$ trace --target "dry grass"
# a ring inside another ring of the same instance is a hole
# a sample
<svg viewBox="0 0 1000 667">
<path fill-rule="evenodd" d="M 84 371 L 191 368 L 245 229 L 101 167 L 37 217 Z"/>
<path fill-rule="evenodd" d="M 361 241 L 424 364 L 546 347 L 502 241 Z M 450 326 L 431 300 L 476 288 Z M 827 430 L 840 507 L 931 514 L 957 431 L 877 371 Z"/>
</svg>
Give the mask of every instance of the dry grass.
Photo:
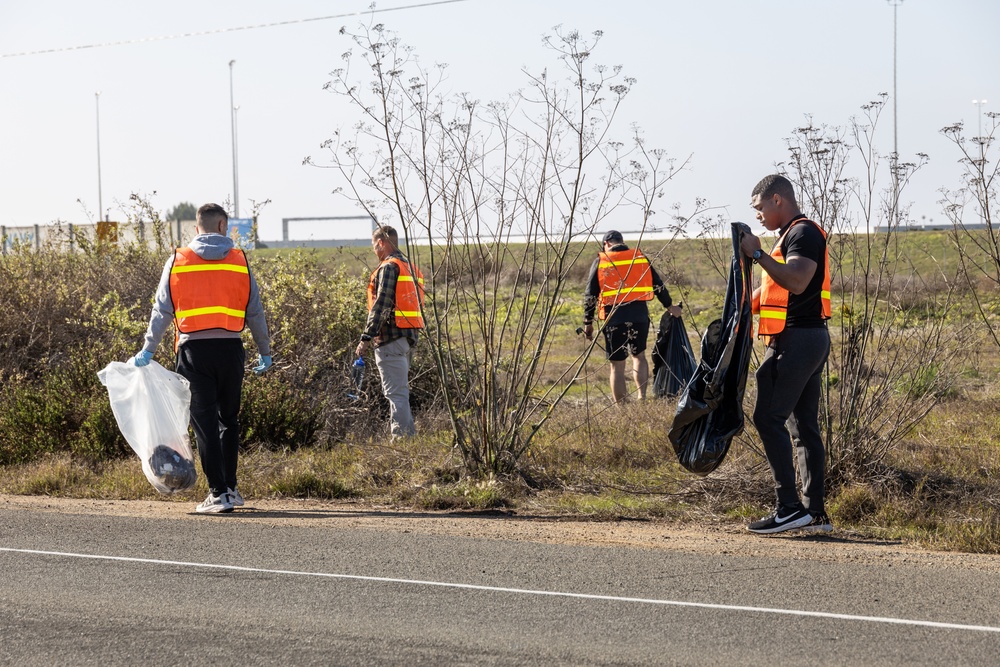
<svg viewBox="0 0 1000 667">
<path fill-rule="evenodd" d="M 674 404 L 661 400 L 651 400 L 603 410 L 568 404 L 527 459 L 523 478 L 464 479 L 446 427 L 430 431 L 426 422 L 420 436 L 403 442 L 380 441 L 346 442 L 333 448 L 275 452 L 262 449 L 243 453 L 240 486 L 246 496 L 258 498 L 309 497 L 324 499 L 354 498 L 362 502 L 430 510 L 503 508 L 516 512 L 608 520 L 657 518 L 680 522 L 743 522 L 768 508 L 772 498 L 770 472 L 749 433 L 736 439 L 723 466 L 705 479 L 684 471 L 677 463 L 666 436 Z M 1000 553 L 1000 451 L 994 437 L 1000 419 L 994 411 L 995 399 L 986 392 L 972 399 L 949 400 L 893 454 L 880 479 L 845 483 L 829 492 L 828 509 L 838 527 L 862 536 L 903 539 L 935 548 L 980 553 Z M 57 455 L 28 465 L 0 467 L 0 492 L 105 499 L 149 499 L 157 496 L 134 458 L 93 466 L 73 461 L 66 455 Z M 195 503 L 208 492 L 201 477 L 195 489 L 172 496 L 171 500 Z"/>
<path fill-rule="evenodd" d="M 509 478 L 470 479 L 464 476 L 461 457 L 454 448 L 446 415 L 430 404 L 418 414 L 419 437 L 394 443 L 381 435 L 380 423 L 370 420 L 354 431 L 348 418 L 331 445 L 270 450 L 254 447 L 242 456 L 240 489 L 249 497 L 355 498 L 359 501 L 425 509 L 496 509 L 602 519 L 661 518 L 682 522 L 742 522 L 768 509 L 773 497 L 771 477 L 751 425 L 734 443 L 721 469 L 703 479 L 681 469 L 667 439 L 675 404 L 664 400 L 634 401 L 617 408 L 608 399 L 607 365 L 596 348 L 578 383 L 548 421 L 523 462 L 521 475 Z M 843 478 L 828 493 L 828 508 L 837 526 L 863 536 L 902 538 L 938 548 L 1000 554 L 1000 414 L 995 407 L 1000 396 L 1000 351 L 985 341 L 963 353 L 958 384 L 868 475 Z M 0 492 L 108 499 L 148 499 L 158 496 L 143 476 L 137 459 L 86 459 L 61 450 L 20 466 L 0 466 Z M 698 332 L 721 310 L 722 294 L 709 275 L 682 281 L 677 297 L 687 304 L 686 322 L 697 353 Z M 544 381 L 555 382 L 560 369 L 579 354 L 584 344 L 574 332 L 580 312 L 578 302 L 566 301 L 565 322 L 558 327 Z M 197 502 L 207 491 L 202 478 L 196 488 L 170 498 L 179 502 Z M 695 267 L 695 245 L 682 245 L 674 254 Z M 360 259 L 344 253 L 319 259 L 338 266 Z M 745 405 L 752 406 L 755 382 L 749 379 Z M 970 321 L 970 313 L 952 314 L 957 323 Z"/>
</svg>

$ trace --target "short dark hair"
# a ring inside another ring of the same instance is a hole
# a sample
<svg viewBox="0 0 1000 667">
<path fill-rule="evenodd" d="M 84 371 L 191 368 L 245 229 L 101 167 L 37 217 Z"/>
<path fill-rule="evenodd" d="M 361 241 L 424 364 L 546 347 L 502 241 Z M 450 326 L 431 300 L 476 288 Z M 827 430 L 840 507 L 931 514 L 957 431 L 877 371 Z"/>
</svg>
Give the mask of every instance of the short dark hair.
<svg viewBox="0 0 1000 667">
<path fill-rule="evenodd" d="M 793 204 L 797 204 L 793 184 L 785 177 L 778 174 L 772 174 L 765 177 L 759 181 L 752 191 L 751 196 L 760 196 L 761 199 L 766 199 L 776 194 L 780 196 L 784 199 L 790 200 Z"/>
<path fill-rule="evenodd" d="M 375 229 L 372 235 L 373 241 L 381 240 L 390 242 L 394 247 L 398 247 L 398 232 L 391 226 L 385 225 L 381 225 Z"/>
<path fill-rule="evenodd" d="M 611 243 L 620 244 L 625 242 L 622 235 L 619 231 L 615 230 L 610 230 L 605 234 L 603 238 L 602 243 Z"/>
<path fill-rule="evenodd" d="M 209 203 L 201 206 L 197 211 L 197 223 L 201 226 L 205 223 L 213 222 L 217 223 L 221 221 L 228 223 L 228 214 L 222 206 L 214 203 Z"/>
</svg>

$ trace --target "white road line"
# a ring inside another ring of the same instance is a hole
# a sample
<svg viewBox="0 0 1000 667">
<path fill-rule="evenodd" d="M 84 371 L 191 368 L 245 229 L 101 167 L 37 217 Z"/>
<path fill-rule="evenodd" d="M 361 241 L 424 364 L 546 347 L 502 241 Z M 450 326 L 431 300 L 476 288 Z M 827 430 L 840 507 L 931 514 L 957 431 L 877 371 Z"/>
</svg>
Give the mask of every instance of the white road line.
<svg viewBox="0 0 1000 667">
<path fill-rule="evenodd" d="M 867 616 L 799 610 L 654 599 L 514 588 L 386 577 L 273 569 L 144 558 L 23 549 L 0 547 L 0 552 L 7 552 L 83 559 L 179 566 L 240 572 L 325 578 L 400 584 L 504 593 L 669 606 L 763 613 L 877 623 L 996 633 L 1000 633 L 1000 627 L 938 622 L 898 618 Z"/>
</svg>

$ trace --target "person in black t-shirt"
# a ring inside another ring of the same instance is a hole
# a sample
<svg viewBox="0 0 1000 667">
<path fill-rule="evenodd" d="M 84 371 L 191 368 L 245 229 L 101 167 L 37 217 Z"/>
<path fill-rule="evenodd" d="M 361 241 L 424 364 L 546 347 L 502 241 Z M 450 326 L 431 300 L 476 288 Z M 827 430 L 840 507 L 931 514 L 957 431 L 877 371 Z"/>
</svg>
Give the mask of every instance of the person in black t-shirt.
<svg viewBox="0 0 1000 667">
<path fill-rule="evenodd" d="M 606 355 L 610 363 L 609 379 L 613 402 L 620 403 L 627 399 L 626 361 L 631 356 L 634 380 L 639 400 L 645 399 L 649 375 L 648 364 L 645 353 L 650 325 L 650 319 L 647 300 L 656 297 L 672 317 L 681 317 L 681 305 L 672 305 L 672 299 L 660 276 L 646 258 L 639 253 L 642 268 L 633 269 L 627 260 L 622 266 L 623 275 L 635 277 L 638 282 L 648 283 L 647 299 L 627 300 L 612 306 L 601 296 L 609 287 L 602 284 L 600 267 L 603 260 L 600 256 L 592 263 L 584 296 L 584 324 L 583 331 L 588 341 L 593 339 L 593 320 L 596 314 L 606 321 L 600 331 L 604 334 Z M 624 253 L 629 250 L 620 232 L 611 229 L 602 239 L 602 249 L 605 255 L 609 253 Z M 611 289 L 624 289 L 619 284 Z"/>
<path fill-rule="evenodd" d="M 758 392 L 753 418 L 774 476 L 777 504 L 773 513 L 746 526 L 751 532 L 767 534 L 793 529 L 828 532 L 833 528 L 824 508 L 825 449 L 818 421 L 822 369 L 829 355 L 830 343 L 826 322 L 830 315 L 829 264 L 825 231 L 802 214 L 796 201 L 792 185 L 784 176 L 772 175 L 761 180 L 753 189 L 751 204 L 758 220 L 768 231 L 779 231 L 779 238 L 769 254 L 763 251 L 758 237 L 748 233 L 741 241 L 741 251 L 761 266 L 763 272 L 761 286 L 754 293 L 754 302 L 759 304 L 759 333 L 768 341 L 765 355 L 756 373 Z M 802 483 L 801 495 L 796 483 L 796 466 Z"/>
</svg>

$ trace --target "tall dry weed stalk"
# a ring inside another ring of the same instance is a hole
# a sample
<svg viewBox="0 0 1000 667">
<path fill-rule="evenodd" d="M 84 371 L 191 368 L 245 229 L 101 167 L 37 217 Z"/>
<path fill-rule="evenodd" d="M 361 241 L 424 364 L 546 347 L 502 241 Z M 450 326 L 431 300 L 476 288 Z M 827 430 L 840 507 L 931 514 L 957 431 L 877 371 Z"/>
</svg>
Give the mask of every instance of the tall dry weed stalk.
<svg viewBox="0 0 1000 667">
<path fill-rule="evenodd" d="M 958 252 L 962 274 L 981 320 L 994 344 L 1000 349 L 1000 326 L 996 314 L 1000 308 L 1000 297 L 997 289 L 1000 285 L 1000 230 L 997 226 L 998 192 L 1000 185 L 1000 164 L 995 155 L 994 146 L 997 133 L 1000 128 L 1000 113 L 990 111 L 987 115 L 987 126 L 981 136 L 965 137 L 963 123 L 957 123 L 940 130 L 954 144 L 961 156 L 959 162 L 963 168 L 960 185 L 954 190 L 943 188 L 940 203 L 948 220 L 952 225 L 952 240 Z"/>
<path fill-rule="evenodd" d="M 794 131 L 788 142 L 790 159 L 781 166 L 797 185 L 803 210 L 828 230 L 834 317 L 831 323 L 833 345 L 827 371 L 825 410 L 830 475 L 834 482 L 858 475 L 870 477 L 880 475 L 886 455 L 949 393 L 957 378 L 957 366 L 969 328 L 949 320 L 948 315 L 955 304 L 955 281 L 940 293 L 928 293 L 922 302 L 911 298 L 921 279 L 912 273 L 898 243 L 898 234 L 904 233 L 909 210 L 903 195 L 913 174 L 926 162 L 926 156 L 918 153 L 914 162 L 902 162 L 896 154 L 882 155 L 876 148 L 877 128 L 885 97 L 862 106 L 862 115 L 851 119 L 846 129 L 808 123 Z"/>
<path fill-rule="evenodd" d="M 528 75 L 525 89 L 503 101 L 483 103 L 468 96 L 443 94 L 443 69 L 426 67 L 382 24 L 348 34 L 355 45 L 326 87 L 350 103 L 360 118 L 350 131 L 342 131 L 325 144 L 344 184 L 343 192 L 377 220 L 405 230 L 408 257 L 415 257 L 414 240 L 430 243 L 420 254 L 425 258 L 427 332 L 457 447 L 470 474 L 511 473 L 555 408 L 581 376 L 589 350 L 579 353 L 571 363 L 553 368 L 552 331 L 571 309 L 579 309 L 581 285 L 568 279 L 586 247 L 596 227 L 617 209 L 635 211 L 634 220 L 645 229 L 666 183 L 679 168 L 663 151 L 649 148 L 636 128 L 627 143 L 610 140 L 620 105 L 634 83 L 620 68 L 593 64 L 593 50 L 602 36 L 558 31 L 546 40 L 560 67 Z M 364 66 L 360 84 L 351 68 Z"/>
</svg>

